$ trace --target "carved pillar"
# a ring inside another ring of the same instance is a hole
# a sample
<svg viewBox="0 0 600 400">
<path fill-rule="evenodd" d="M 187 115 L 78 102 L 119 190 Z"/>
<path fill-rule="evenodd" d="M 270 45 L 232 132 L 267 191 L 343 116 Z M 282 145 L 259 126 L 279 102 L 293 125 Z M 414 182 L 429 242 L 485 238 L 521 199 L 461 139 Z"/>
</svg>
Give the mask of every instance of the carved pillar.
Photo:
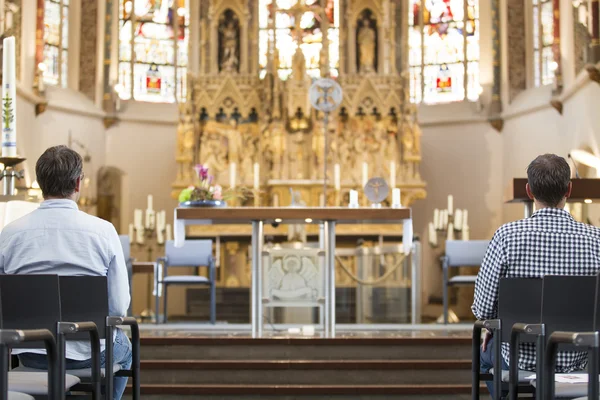
<svg viewBox="0 0 600 400">
<path fill-rule="evenodd" d="M 240 62 L 240 73 L 244 74 L 249 72 L 248 67 L 248 46 L 249 40 L 248 19 L 249 13 L 246 11 L 242 20 L 243 21 L 241 25 L 240 36 L 241 59 Z"/>
<path fill-rule="evenodd" d="M 41 73 L 40 73 L 38 65 L 44 62 L 44 31 L 45 27 L 44 23 L 45 13 L 45 0 L 37 0 L 36 23 L 36 34 L 35 49 L 33 77 L 34 86 L 39 88 L 40 81 L 44 79 Z M 91 78 L 95 79 L 95 76 Z M 96 36 L 94 33 L 94 37 Z"/>
<path fill-rule="evenodd" d="M 200 33 L 199 43 L 200 53 L 200 74 L 206 74 L 208 71 L 207 62 L 207 58 L 206 45 L 207 47 L 208 26 L 206 8 L 206 2 L 202 2 L 200 5 L 200 21 L 199 25 Z"/>
<path fill-rule="evenodd" d="M 489 119 L 490 123 L 497 131 L 501 131 L 503 126 L 503 122 L 500 115 L 502 111 L 501 92 L 501 50 L 500 37 L 501 33 L 500 28 L 500 0 L 492 0 L 491 3 L 492 40 L 493 66 L 493 76 L 492 99 L 490 106 L 490 112 Z"/>
<path fill-rule="evenodd" d="M 401 1 L 395 1 L 395 9 L 396 16 L 393 20 L 400 19 L 400 23 L 394 25 L 395 29 L 394 35 L 395 39 L 395 44 L 399 46 L 400 51 L 395 51 L 395 47 L 394 45 L 395 65 L 396 71 L 403 73 L 408 73 L 408 12 L 412 12 L 408 7 L 408 3 Z"/>
<path fill-rule="evenodd" d="M 525 3 L 521 0 L 507 0 L 507 27 L 508 53 L 508 71 L 509 87 L 508 100 L 512 101 L 516 96 L 527 88 L 526 40 Z"/>
<path fill-rule="evenodd" d="M 219 72 L 218 47 L 219 43 L 218 21 L 218 17 L 214 13 L 212 5 L 209 10 L 208 20 L 208 24 L 210 33 L 210 38 L 213 38 L 213 40 L 208 40 L 209 51 L 209 55 L 208 59 L 209 63 L 209 69 L 211 74 L 215 74 Z"/>
<path fill-rule="evenodd" d="M 330 77 L 329 54 L 329 39 L 328 41 L 329 20 L 325 12 L 326 0 L 321 0 L 320 4 L 322 8 L 322 24 L 321 28 L 323 36 L 322 43 L 322 49 L 320 55 L 320 62 L 321 70 L 320 72 L 322 77 Z"/>
<path fill-rule="evenodd" d="M 79 66 L 80 70 L 79 77 L 79 90 L 90 99 L 94 102 L 96 90 L 97 48 L 98 42 L 97 37 L 98 20 L 97 16 L 98 10 L 98 2 L 91 2 L 85 6 L 85 12 L 81 12 L 80 59 Z M 43 30 L 42 32 L 42 43 L 43 41 Z M 42 57 L 43 55 L 43 47 L 42 49 Z"/>
<path fill-rule="evenodd" d="M 391 9 L 389 0 L 384 0 L 382 6 L 383 13 L 382 18 L 382 35 L 380 41 L 379 39 L 380 49 L 379 68 L 380 74 L 389 75 L 391 68 L 390 67 L 391 62 L 390 51 L 391 45 L 390 43 L 393 39 L 391 33 L 392 29 L 390 21 L 393 20 L 392 9 Z"/>
<path fill-rule="evenodd" d="M 104 68 L 103 75 L 103 105 L 105 110 L 112 110 L 112 99 L 111 92 L 112 94 L 111 81 L 111 65 L 112 43 L 113 43 L 112 36 L 114 0 L 106 0 L 105 19 L 105 32 L 104 39 L 103 64 Z"/>
<path fill-rule="evenodd" d="M 558 95 L 562 90 L 563 85 L 562 78 L 562 64 L 561 60 L 560 37 L 560 0 L 553 0 L 553 34 L 554 36 L 552 48 L 553 54 L 553 59 L 556 63 L 557 67 L 555 71 L 555 81 L 553 93 Z"/>
<path fill-rule="evenodd" d="M 590 8 L 591 16 L 590 20 L 591 30 L 591 40 L 589 56 L 589 62 L 593 64 L 600 62 L 600 0 L 590 0 Z"/>
<path fill-rule="evenodd" d="M 356 45 L 356 21 L 350 20 L 352 18 L 349 12 L 347 21 L 349 21 L 348 28 L 348 38 L 349 60 L 348 65 L 349 67 L 348 72 L 351 74 L 356 74 L 357 70 Z"/>
</svg>

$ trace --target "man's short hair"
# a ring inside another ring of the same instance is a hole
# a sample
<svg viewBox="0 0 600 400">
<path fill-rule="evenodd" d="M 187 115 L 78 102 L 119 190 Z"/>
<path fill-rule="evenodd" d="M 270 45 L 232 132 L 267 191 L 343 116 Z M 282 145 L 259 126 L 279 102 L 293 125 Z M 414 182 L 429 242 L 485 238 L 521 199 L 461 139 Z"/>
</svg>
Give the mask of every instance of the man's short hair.
<svg viewBox="0 0 600 400">
<path fill-rule="evenodd" d="M 77 179 L 82 176 L 83 162 L 82 157 L 75 151 L 63 145 L 48 148 L 40 157 L 36 164 L 36 177 L 44 198 L 52 197 L 59 198 L 68 198 L 75 192 L 77 184 Z"/>
<path fill-rule="evenodd" d="M 556 207 L 563 199 L 567 193 L 571 175 L 571 171 L 568 163 L 564 158 L 553 154 L 545 154 L 539 156 L 529 164 L 527 171 L 528 181 L 530 189 L 535 199 L 540 202 L 549 207 Z"/>
</svg>

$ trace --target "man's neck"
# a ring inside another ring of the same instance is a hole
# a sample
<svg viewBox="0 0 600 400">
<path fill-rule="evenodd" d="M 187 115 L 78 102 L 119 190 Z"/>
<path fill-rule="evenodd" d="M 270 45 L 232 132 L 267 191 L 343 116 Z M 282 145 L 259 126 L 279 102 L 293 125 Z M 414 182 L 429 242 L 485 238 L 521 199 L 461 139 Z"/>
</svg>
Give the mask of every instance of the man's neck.
<svg viewBox="0 0 600 400">
<path fill-rule="evenodd" d="M 564 201 L 562 201 L 557 205 L 553 207 L 547 205 L 536 200 L 535 202 L 534 200 L 535 208 L 536 210 L 547 209 L 564 209 L 566 202 Z"/>
<path fill-rule="evenodd" d="M 70 200 L 76 202 L 75 196 L 63 197 L 59 197 L 47 196 L 49 197 L 44 197 L 44 200 Z"/>
</svg>

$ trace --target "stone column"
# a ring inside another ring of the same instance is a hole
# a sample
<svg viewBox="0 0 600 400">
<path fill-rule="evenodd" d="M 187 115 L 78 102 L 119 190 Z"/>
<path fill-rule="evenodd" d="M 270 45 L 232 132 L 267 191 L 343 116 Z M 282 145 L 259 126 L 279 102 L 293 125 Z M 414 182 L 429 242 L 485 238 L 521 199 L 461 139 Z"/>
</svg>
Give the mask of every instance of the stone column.
<svg viewBox="0 0 600 400">
<path fill-rule="evenodd" d="M 113 12 L 114 8 L 114 0 L 106 0 L 105 19 L 104 41 L 103 62 L 103 102 L 104 110 L 108 111 L 112 111 L 113 106 L 112 101 L 111 74 L 112 46 L 113 40 L 112 31 L 114 16 Z"/>
<path fill-rule="evenodd" d="M 553 94 L 561 94 L 563 85 L 562 76 L 561 47 L 560 38 L 560 0 L 553 0 L 553 35 L 554 35 L 552 48 L 553 54 L 553 59 L 556 63 L 557 67 L 555 71 L 555 82 L 553 92 Z"/>
<path fill-rule="evenodd" d="M 516 96 L 527 88 L 526 44 L 525 3 L 521 0 L 507 0 L 506 9 L 508 14 L 506 19 L 508 28 L 506 34 L 508 42 L 508 84 L 509 88 L 508 101 L 512 101 Z"/>
<path fill-rule="evenodd" d="M 600 60 L 600 0 L 590 0 L 590 10 L 591 16 L 590 20 L 591 42 L 590 47 L 589 58 L 588 62 L 593 64 L 597 64 Z"/>
<path fill-rule="evenodd" d="M 501 33 L 500 28 L 500 0 L 491 0 L 492 41 L 493 61 L 493 76 L 492 99 L 490 107 L 490 121 L 496 130 L 501 130 L 500 114 L 502 110 L 501 93 L 501 48 L 500 37 Z"/>
<path fill-rule="evenodd" d="M 97 50 L 98 43 L 97 28 L 98 20 L 97 16 L 98 10 L 98 2 L 89 2 L 81 12 L 81 24 L 79 64 L 79 90 L 87 97 L 93 101 L 95 100 L 96 84 Z M 36 32 L 36 69 L 39 62 L 43 61 L 43 21 L 42 28 Z M 41 56 L 40 61 L 37 58 Z"/>
<path fill-rule="evenodd" d="M 239 69 L 240 73 L 244 74 L 248 73 L 248 49 L 249 37 L 248 20 L 249 14 L 247 10 L 244 14 L 243 21 L 240 32 L 240 48 L 241 52 L 240 57 L 241 57 Z"/>
</svg>

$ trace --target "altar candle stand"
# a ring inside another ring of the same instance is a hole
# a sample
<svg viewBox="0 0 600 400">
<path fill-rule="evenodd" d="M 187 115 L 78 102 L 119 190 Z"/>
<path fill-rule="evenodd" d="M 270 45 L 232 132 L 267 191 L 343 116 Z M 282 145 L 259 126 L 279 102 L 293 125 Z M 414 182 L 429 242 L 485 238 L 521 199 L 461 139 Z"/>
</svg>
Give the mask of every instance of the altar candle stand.
<svg viewBox="0 0 600 400">
<path fill-rule="evenodd" d="M 468 211 L 461 209 L 452 209 L 454 205 L 453 196 L 449 194 L 448 199 L 448 208 L 444 210 L 434 209 L 433 218 L 433 222 L 430 222 L 428 232 L 430 245 L 435 248 L 439 246 L 440 241 L 438 235 L 444 235 L 442 240 L 470 240 L 468 221 Z"/>
</svg>

